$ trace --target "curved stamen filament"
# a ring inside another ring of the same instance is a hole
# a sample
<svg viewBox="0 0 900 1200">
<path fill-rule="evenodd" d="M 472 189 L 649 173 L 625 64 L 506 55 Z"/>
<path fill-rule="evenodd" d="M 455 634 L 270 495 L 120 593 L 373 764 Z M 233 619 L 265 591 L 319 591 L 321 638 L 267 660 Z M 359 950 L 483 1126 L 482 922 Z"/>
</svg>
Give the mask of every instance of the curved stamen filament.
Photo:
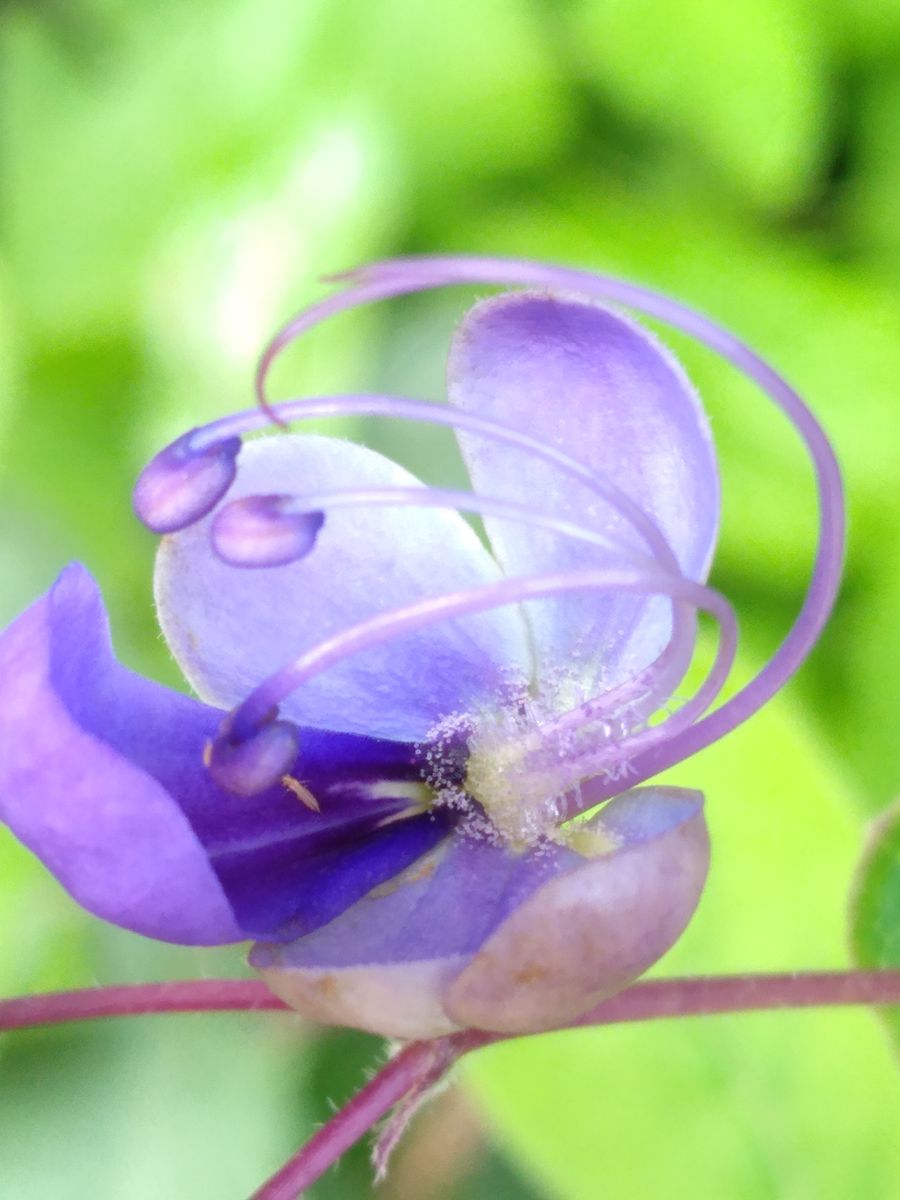
<svg viewBox="0 0 900 1200">
<path fill-rule="evenodd" d="M 466 412 L 408 398 L 376 393 L 293 399 L 276 404 L 280 424 L 320 417 L 356 415 L 377 415 L 462 429 L 528 451 L 536 457 L 553 464 L 597 493 L 616 515 L 630 525 L 641 537 L 661 567 L 679 575 L 680 570 L 673 551 L 654 520 L 610 479 L 579 461 L 515 428 Z M 191 443 L 200 454 L 221 441 L 268 426 L 269 407 L 232 414 L 191 432 Z M 672 668 L 673 677 L 687 669 L 693 644 L 688 625 L 679 626 L 680 609 L 676 604 L 673 614 L 672 658 L 676 649 L 680 652 L 679 665 Z"/>
<path fill-rule="evenodd" d="M 230 735 L 241 741 L 252 739 L 277 708 L 292 692 L 326 669 L 366 649 L 442 621 L 522 602 L 589 590 L 622 592 L 642 595 L 657 594 L 710 613 L 720 624 L 721 635 L 714 664 L 698 696 L 705 706 L 712 702 L 729 674 L 738 638 L 732 606 L 718 593 L 697 583 L 656 570 L 646 571 L 627 567 L 551 573 L 515 578 L 431 598 L 369 618 L 318 643 L 265 680 L 225 719 Z M 658 737 L 659 730 L 646 731 Z"/>
<path fill-rule="evenodd" d="M 235 436 L 267 427 L 270 423 L 269 412 L 276 411 L 281 425 L 309 419 L 336 416 L 373 415 L 462 429 L 524 450 L 558 467 L 590 488 L 641 536 L 650 551 L 667 570 L 678 570 L 678 565 L 671 547 L 652 518 L 608 477 L 560 451 L 513 427 L 463 411 L 409 398 L 377 393 L 356 394 L 294 399 L 280 402 L 265 411 L 252 409 L 233 414 L 192 431 L 191 443 L 198 453 Z"/>
<path fill-rule="evenodd" d="M 603 274 L 515 259 L 477 256 L 430 256 L 383 262 L 329 277 L 329 281 L 348 285 L 345 290 L 297 314 L 275 336 L 261 357 L 256 379 L 257 395 L 266 408 L 265 384 L 270 367 L 283 348 L 318 323 L 342 311 L 379 300 L 456 284 L 557 288 L 624 305 L 664 321 L 708 346 L 757 384 L 794 427 L 809 456 L 815 477 L 819 514 L 819 531 L 815 560 L 805 598 L 793 625 L 766 665 L 728 701 L 696 723 L 655 746 L 632 765 L 638 783 L 719 739 L 754 713 L 782 687 L 810 653 L 831 611 L 839 584 L 844 550 L 845 520 L 840 470 L 827 436 L 807 405 L 787 381 L 737 337 L 697 312 L 650 289 Z"/>
<path fill-rule="evenodd" d="M 473 492 L 416 486 L 406 487 L 332 489 L 278 497 L 277 519 L 299 515 L 314 515 L 334 508 L 384 506 L 438 507 L 519 522 L 611 550 L 631 566 L 651 570 L 660 565 L 657 559 L 637 553 L 632 545 L 612 535 L 602 534 L 571 521 L 505 500 L 485 497 Z M 694 642 L 690 606 L 675 604 L 673 608 L 673 630 L 668 646 L 653 664 L 609 693 L 586 702 L 551 724 L 547 732 L 559 731 L 591 719 L 592 709 L 610 710 L 611 706 L 627 706 L 633 711 L 648 715 L 658 704 L 660 677 L 670 680 L 685 671 L 692 655 Z M 212 525 L 211 538 L 214 549 L 227 561 L 232 561 L 228 544 L 223 545 L 220 530 L 230 535 L 232 512 L 257 498 L 249 497 L 223 506 Z M 246 548 L 242 547 L 239 565 L 245 565 L 248 558 Z"/>
<path fill-rule="evenodd" d="M 661 565 L 657 558 L 638 553 L 633 545 L 611 534 L 603 534 L 572 521 L 506 500 L 486 497 L 464 490 L 413 486 L 399 487 L 332 489 L 280 497 L 279 514 L 287 516 L 294 514 L 312 514 L 333 509 L 355 507 L 417 507 L 440 508 L 522 523 L 611 550 L 633 565 L 648 568 Z M 234 501 L 221 509 L 216 519 L 225 518 L 231 508 L 245 503 L 245 499 Z M 216 520 L 211 531 L 213 543 L 216 550 Z"/>
<path fill-rule="evenodd" d="M 520 430 L 471 413 L 409 398 L 377 393 L 293 399 L 276 404 L 281 424 L 321 417 L 360 415 L 375 415 L 461 429 L 528 451 L 536 457 L 553 464 L 597 493 L 619 518 L 625 521 L 642 537 L 650 552 L 664 569 L 680 575 L 679 565 L 668 542 L 652 518 L 608 477 Z M 267 427 L 269 423 L 268 408 L 246 410 L 215 421 L 191 432 L 192 443 L 199 452 L 226 439 Z M 684 673 L 690 659 L 693 643 L 688 629 L 678 629 L 678 606 L 673 614 L 674 624 L 672 646 L 681 650 L 680 668 L 673 668 L 673 675 Z"/>
<path fill-rule="evenodd" d="M 631 731 L 623 729 L 620 734 L 598 749 L 589 748 L 574 757 L 569 765 L 569 787 L 580 787 L 583 781 L 601 777 L 600 783 L 587 792 L 580 791 L 558 808 L 559 820 L 565 820 L 595 806 L 599 801 L 596 787 L 607 781 L 610 795 L 602 794 L 603 800 L 621 791 L 623 778 L 633 787 L 636 782 L 635 757 L 655 746 L 665 743 L 699 719 L 715 700 L 726 682 L 734 661 L 736 645 L 735 628 L 723 627 L 716 657 L 703 682 L 692 697 L 657 725 L 641 727 Z M 540 729 L 541 739 L 552 744 L 559 728 L 558 723 L 546 723 Z M 574 710 L 572 716 L 581 716 L 579 710 Z M 605 697 L 600 697 L 596 703 L 602 704 Z"/>
<path fill-rule="evenodd" d="M 541 737 L 549 741 L 568 731 L 574 732 L 612 713 L 627 711 L 636 719 L 648 718 L 659 706 L 659 678 L 669 681 L 680 676 L 691 656 L 694 642 L 690 617 L 694 606 L 682 604 L 673 607 L 687 610 L 682 620 L 673 622 L 673 634 L 665 649 L 652 664 L 624 683 L 570 710 L 554 720 L 542 722 Z M 720 646 L 713 663 L 694 695 L 657 725 L 634 732 L 625 732 L 616 740 L 614 753 L 604 750 L 601 757 L 619 759 L 670 738 L 699 719 L 715 700 L 726 682 L 735 658 L 737 645 L 737 627 L 732 608 L 719 593 L 706 589 L 713 596 L 717 596 L 727 607 L 730 615 L 727 621 L 720 620 Z"/>
<path fill-rule="evenodd" d="M 533 574 L 522 578 L 507 578 L 489 584 L 432 597 L 376 615 L 348 627 L 316 644 L 262 682 L 233 712 L 231 730 L 239 741 L 263 724 L 272 711 L 295 690 L 326 669 L 366 649 L 445 620 L 466 616 L 511 604 L 589 590 L 668 596 L 672 600 L 683 601 L 716 617 L 725 634 L 718 655 L 733 658 L 737 626 L 731 606 L 720 593 L 695 582 L 658 571 L 643 571 L 628 567 Z"/>
<path fill-rule="evenodd" d="M 275 522 L 290 521 L 297 516 L 317 516 L 336 508 L 384 506 L 436 507 L 518 522 L 591 544 L 616 554 L 628 565 L 649 571 L 660 566 L 657 559 L 637 553 L 631 544 L 567 520 L 508 501 L 485 497 L 465 490 L 418 487 L 357 488 L 334 489 L 277 497 L 247 497 L 222 507 L 210 528 L 213 548 L 225 561 L 246 567 L 254 554 L 252 540 L 257 527 L 256 500 L 277 500 Z M 627 705 L 634 715 L 648 716 L 660 702 L 659 681 L 680 677 L 691 660 L 694 642 L 690 607 L 673 603 L 671 638 L 655 663 L 614 689 L 614 693 L 586 702 L 549 726 L 549 735 L 590 719 L 592 709 L 610 710 L 610 704 Z M 233 515 L 250 503 L 249 539 L 240 530 L 235 539 Z M 263 526 L 258 565 L 269 566 L 268 541 Z"/>
<path fill-rule="evenodd" d="M 617 516 L 629 524 L 642 537 L 650 552 L 665 569 L 679 574 L 679 565 L 669 544 L 652 518 L 610 479 L 579 461 L 515 428 L 466 412 L 408 398 L 367 392 L 363 394 L 294 399 L 276 404 L 279 425 L 287 426 L 291 422 L 318 417 L 360 415 L 378 415 L 458 428 L 523 449 L 579 480 L 601 497 Z M 189 436 L 192 445 L 200 454 L 238 435 L 267 427 L 272 409 L 266 403 L 263 409 L 245 410 L 193 430 Z M 680 667 L 673 669 L 673 675 L 684 673 L 690 659 L 692 644 L 689 629 L 678 629 L 678 609 L 675 605 L 671 646 L 681 650 Z M 271 362 L 275 352 L 270 346 L 260 368 L 258 387 L 265 381 L 265 361 Z"/>
</svg>

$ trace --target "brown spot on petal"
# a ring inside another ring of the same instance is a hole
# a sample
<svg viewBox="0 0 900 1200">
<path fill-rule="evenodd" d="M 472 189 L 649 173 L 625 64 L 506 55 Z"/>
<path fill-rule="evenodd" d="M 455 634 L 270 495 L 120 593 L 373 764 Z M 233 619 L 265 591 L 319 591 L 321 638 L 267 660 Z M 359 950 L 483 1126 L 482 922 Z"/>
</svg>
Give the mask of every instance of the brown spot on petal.
<svg viewBox="0 0 900 1200">
<path fill-rule="evenodd" d="M 325 974 L 316 980 L 314 986 L 315 991 L 320 998 L 327 1001 L 332 1001 L 336 999 L 340 991 L 338 982 L 334 974 Z"/>
<path fill-rule="evenodd" d="M 549 973 L 546 967 L 536 964 L 530 964 L 523 967 L 517 971 L 514 977 L 517 984 L 528 984 L 542 981 L 547 979 Z"/>
</svg>

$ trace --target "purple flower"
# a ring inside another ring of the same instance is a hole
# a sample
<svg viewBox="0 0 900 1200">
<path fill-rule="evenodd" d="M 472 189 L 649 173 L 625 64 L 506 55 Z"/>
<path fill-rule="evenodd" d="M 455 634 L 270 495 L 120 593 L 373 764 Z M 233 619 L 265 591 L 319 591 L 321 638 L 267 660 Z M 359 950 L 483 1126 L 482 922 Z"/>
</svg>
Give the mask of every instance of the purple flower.
<svg viewBox="0 0 900 1200">
<path fill-rule="evenodd" d="M 572 270 L 488 259 L 410 259 L 354 272 L 345 291 L 294 319 L 266 351 L 257 380 L 261 407 L 186 434 L 148 465 L 134 493 L 138 516 L 163 536 L 155 572 L 159 617 L 168 644 L 201 700 L 186 698 L 129 672 L 113 658 L 100 593 L 85 569 L 75 564 L 0 639 L 0 816 L 87 910 L 149 937 L 195 945 L 255 940 L 250 960 L 274 990 L 307 1016 L 402 1037 L 434 1036 L 464 1026 L 514 1033 L 559 1026 L 626 985 L 666 952 L 689 920 L 707 875 L 708 843 L 699 793 L 640 783 L 736 726 L 781 687 L 812 646 L 833 600 L 843 543 L 840 486 L 832 453 L 810 413 L 782 379 L 733 338 L 672 302 L 624 283 Z M 794 422 L 814 458 L 823 517 L 819 554 L 804 608 L 776 655 L 748 686 L 710 713 L 733 660 L 737 636 L 731 606 L 706 584 L 719 522 L 719 483 L 708 421 L 682 369 L 653 337 L 597 299 L 635 305 L 701 337 L 758 381 Z M 449 407 L 372 394 L 291 401 L 270 409 L 263 387 L 270 362 L 286 343 L 334 311 L 386 296 L 465 281 L 531 286 L 478 303 L 457 330 L 449 356 Z M 241 436 L 262 425 L 336 413 L 373 413 L 453 426 L 474 485 L 472 494 L 427 487 L 382 455 L 339 439 L 288 434 L 242 443 Z M 694 651 L 697 611 L 712 613 L 721 630 L 709 676 L 688 700 L 678 694 Z M 458 511 L 482 517 L 487 548 Z"/>
</svg>

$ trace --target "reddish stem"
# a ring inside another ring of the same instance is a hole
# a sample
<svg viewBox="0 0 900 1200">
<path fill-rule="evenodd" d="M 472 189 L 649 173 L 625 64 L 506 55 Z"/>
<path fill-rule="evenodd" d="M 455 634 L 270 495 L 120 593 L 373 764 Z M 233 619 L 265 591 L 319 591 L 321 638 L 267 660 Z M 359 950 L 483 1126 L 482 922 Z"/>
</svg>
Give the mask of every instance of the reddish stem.
<svg viewBox="0 0 900 1200">
<path fill-rule="evenodd" d="M 296 1200 L 300 1192 L 321 1176 L 348 1149 L 387 1113 L 420 1085 L 423 1079 L 438 1078 L 451 1066 L 458 1054 L 449 1037 L 432 1041 L 412 1042 L 402 1049 L 325 1125 L 273 1176 L 252 1196 L 250 1200 Z"/>
<path fill-rule="evenodd" d="M 571 1024 L 577 1026 L 641 1021 L 661 1018 L 789 1008 L 854 1005 L 886 1005 L 900 1003 L 900 970 L 853 970 L 660 979 L 640 983 L 605 1001 Z"/>
<path fill-rule="evenodd" d="M 570 1025 L 580 1027 L 742 1011 L 820 1006 L 900 1004 L 900 970 L 770 974 L 658 980 L 639 983 L 595 1007 Z M 318 1179 L 340 1156 L 398 1103 L 426 1081 L 437 1081 L 462 1054 L 510 1036 L 467 1030 L 448 1037 L 407 1045 L 283 1166 L 254 1195 L 251 1200 L 294 1200 L 300 1190 Z M 0 1002 L 0 1031 L 103 1017 L 173 1012 L 290 1010 L 259 981 L 201 980 L 170 983 L 100 988 L 23 997 Z"/>
<path fill-rule="evenodd" d="M 900 1003 L 900 970 L 776 974 L 656 980 L 639 983 L 590 1010 L 569 1027 L 593 1026 L 686 1016 L 783 1008 Z M 494 1042 L 506 1040 L 508 1036 L 468 1030 L 436 1041 L 411 1043 L 305 1144 L 287 1164 L 255 1193 L 251 1200 L 296 1200 L 300 1190 L 314 1182 L 358 1139 L 428 1076 L 434 1081 L 464 1054 Z M 437 1072 L 434 1065 L 443 1059 L 443 1072 Z M 399 1086 L 404 1079 L 408 1081 L 402 1091 Z"/>
<path fill-rule="evenodd" d="M 599 1005 L 572 1023 L 571 1027 L 748 1010 L 863 1004 L 883 1005 L 900 1003 L 900 970 L 860 970 L 663 979 L 640 982 Z M 0 1032 L 99 1018 L 173 1013 L 243 1011 L 291 1011 L 262 982 L 254 980 L 189 980 L 176 982 L 104 987 L 40 994 L 0 1000 Z M 468 1031 L 454 1037 L 467 1039 L 463 1052 L 504 1036 Z"/>
<path fill-rule="evenodd" d="M 254 980 L 190 980 L 178 982 L 105 987 L 32 995 L 0 1001 L 0 1032 L 97 1018 L 181 1012 L 247 1011 L 285 1010 L 286 1006 L 261 982 Z"/>
</svg>

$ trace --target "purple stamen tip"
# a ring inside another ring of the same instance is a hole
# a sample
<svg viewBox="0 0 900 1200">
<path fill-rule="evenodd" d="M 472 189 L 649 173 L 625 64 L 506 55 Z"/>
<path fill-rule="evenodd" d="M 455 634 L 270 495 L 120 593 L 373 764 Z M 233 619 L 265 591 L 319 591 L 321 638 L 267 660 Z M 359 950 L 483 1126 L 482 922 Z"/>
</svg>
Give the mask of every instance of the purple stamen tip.
<svg viewBox="0 0 900 1200">
<path fill-rule="evenodd" d="M 231 437 L 198 448 L 193 444 L 196 432 L 192 430 L 175 441 L 154 457 L 140 475 L 133 494 L 134 510 L 141 521 L 152 531 L 159 534 L 171 533 L 187 527 L 204 517 L 227 492 L 235 477 L 237 456 L 241 446 L 240 437 Z"/>
<path fill-rule="evenodd" d="M 283 777 L 290 774 L 299 753 L 299 734 L 296 726 L 285 720 L 272 720 L 261 726 L 249 737 L 237 739 L 230 716 L 224 723 L 217 738 L 208 744 L 204 756 L 205 765 L 214 781 L 226 791 L 243 796 L 254 796 L 279 783 Z"/>
<path fill-rule="evenodd" d="M 324 521 L 324 514 L 318 511 L 306 512 L 295 510 L 291 497 L 276 494 L 250 496 L 230 503 L 217 514 L 211 529 L 211 542 L 216 555 L 234 567 L 253 568 L 282 566 L 302 558 L 312 550 Z"/>
</svg>

